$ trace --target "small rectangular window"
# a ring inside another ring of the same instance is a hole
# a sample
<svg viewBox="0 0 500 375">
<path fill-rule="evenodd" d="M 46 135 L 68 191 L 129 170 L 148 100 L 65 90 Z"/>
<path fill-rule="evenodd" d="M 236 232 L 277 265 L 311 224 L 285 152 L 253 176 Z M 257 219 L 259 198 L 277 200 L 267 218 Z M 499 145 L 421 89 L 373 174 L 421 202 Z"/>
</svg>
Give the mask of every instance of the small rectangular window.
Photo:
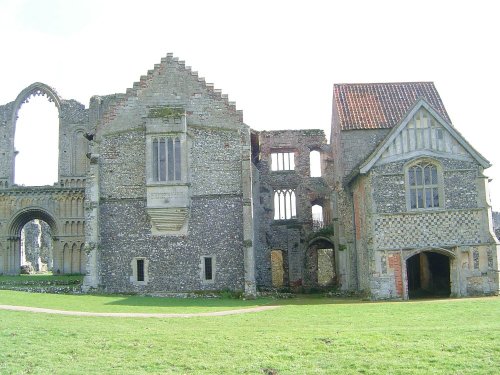
<svg viewBox="0 0 500 375">
<path fill-rule="evenodd" d="M 141 281 L 141 282 L 145 281 L 144 264 L 144 259 L 137 259 L 137 281 Z"/>
<path fill-rule="evenodd" d="M 213 279 L 212 257 L 205 257 L 204 260 L 204 276 L 205 280 L 211 280 Z"/>
</svg>

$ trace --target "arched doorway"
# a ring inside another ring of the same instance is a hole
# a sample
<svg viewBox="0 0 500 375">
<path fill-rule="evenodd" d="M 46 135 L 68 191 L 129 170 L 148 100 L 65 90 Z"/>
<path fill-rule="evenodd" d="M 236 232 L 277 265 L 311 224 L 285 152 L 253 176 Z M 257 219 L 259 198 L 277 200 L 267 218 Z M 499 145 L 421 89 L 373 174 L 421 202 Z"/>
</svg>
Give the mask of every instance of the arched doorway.
<svg viewBox="0 0 500 375">
<path fill-rule="evenodd" d="M 449 297 L 451 292 L 451 282 L 450 273 L 451 265 L 450 256 L 441 252 L 429 250 L 420 252 L 409 257 L 406 262 L 408 297 L 411 299 L 417 298 L 436 297 Z"/>
<path fill-rule="evenodd" d="M 56 221 L 50 213 L 41 208 L 31 208 L 19 211 L 13 218 L 9 226 L 8 248 L 4 254 L 4 263 L 3 265 L 4 273 L 14 275 L 19 274 L 21 270 L 21 266 L 30 263 L 35 268 L 31 261 L 27 260 L 26 247 L 26 227 L 29 231 L 29 224 L 42 222 L 46 223 L 46 228 L 48 228 L 51 239 L 51 246 L 50 262 L 52 266 L 57 266 L 58 262 L 58 251 L 57 242 L 55 241 L 58 230 Z"/>
<path fill-rule="evenodd" d="M 335 255 L 334 244 L 330 239 L 321 237 L 316 239 L 311 242 L 306 252 L 305 261 L 305 272 L 304 283 L 306 288 L 315 289 L 319 289 L 330 288 L 337 285 L 337 269 Z"/>
</svg>

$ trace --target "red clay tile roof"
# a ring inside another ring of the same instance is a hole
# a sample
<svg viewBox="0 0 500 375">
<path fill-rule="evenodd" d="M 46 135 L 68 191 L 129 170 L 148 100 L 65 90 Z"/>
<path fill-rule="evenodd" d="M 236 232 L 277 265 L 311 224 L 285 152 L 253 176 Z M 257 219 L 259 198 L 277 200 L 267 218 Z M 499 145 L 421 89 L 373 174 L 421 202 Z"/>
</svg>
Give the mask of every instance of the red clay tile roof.
<svg viewBox="0 0 500 375">
<path fill-rule="evenodd" d="M 421 98 L 425 99 L 446 121 L 451 122 L 433 82 L 409 82 L 407 83 L 380 83 L 358 84 L 334 84 L 334 98 L 341 130 L 366 129 L 391 128 L 400 122 L 414 104 Z"/>
</svg>

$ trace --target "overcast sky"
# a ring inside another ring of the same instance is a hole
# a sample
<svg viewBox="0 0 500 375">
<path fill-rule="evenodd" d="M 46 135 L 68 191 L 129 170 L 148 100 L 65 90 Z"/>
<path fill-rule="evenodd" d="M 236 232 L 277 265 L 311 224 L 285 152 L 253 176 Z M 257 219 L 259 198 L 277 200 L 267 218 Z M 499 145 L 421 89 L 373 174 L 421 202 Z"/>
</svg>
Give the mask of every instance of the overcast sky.
<svg viewBox="0 0 500 375">
<path fill-rule="evenodd" d="M 494 208 L 500 211 L 500 126 L 498 118 L 500 75 L 499 39 L 500 33 L 499 11 L 495 1 L 312 1 L 208 1 L 0 0 L 0 33 L 2 40 L 0 59 L 0 104 L 11 102 L 26 86 L 39 81 L 55 88 L 64 99 L 75 99 L 88 106 L 90 96 L 123 92 L 170 52 L 178 57 L 221 90 L 244 111 L 244 121 L 256 130 L 311 128 L 324 129 L 328 136 L 331 119 L 332 87 L 334 83 L 370 82 L 434 81 L 454 125 L 479 152 L 495 165 L 485 172 L 493 181 L 490 188 Z"/>
</svg>

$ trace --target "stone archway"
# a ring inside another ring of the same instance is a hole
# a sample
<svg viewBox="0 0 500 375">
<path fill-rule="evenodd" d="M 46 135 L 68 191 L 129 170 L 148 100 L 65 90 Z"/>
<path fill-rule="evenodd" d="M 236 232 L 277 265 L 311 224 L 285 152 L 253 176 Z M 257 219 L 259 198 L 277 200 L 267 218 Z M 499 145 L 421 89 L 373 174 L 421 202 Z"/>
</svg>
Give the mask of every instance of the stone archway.
<svg viewBox="0 0 500 375">
<path fill-rule="evenodd" d="M 2 150 L 4 157 L 0 163 L 0 273 L 18 274 L 20 263 L 20 235 L 22 227 L 31 220 L 38 219 L 45 221 L 51 229 L 53 241 L 53 268 L 56 273 L 77 273 L 84 272 L 86 259 L 83 249 L 85 241 L 85 215 L 84 211 L 85 191 L 88 164 L 87 157 L 88 140 L 83 136 L 93 128 L 88 119 L 89 112 L 84 105 L 74 100 L 63 100 L 52 87 L 37 81 L 24 89 L 13 102 L 0 107 L 0 117 L 8 120 L 0 129 L 0 139 L 4 139 Z M 58 142 L 59 146 L 57 182 L 51 185 L 37 186 L 23 186 L 14 184 L 16 151 L 14 145 L 18 109 L 33 96 L 46 96 L 49 102 L 53 102 L 59 113 L 59 129 Z M 65 247 L 70 250 L 62 252 Z"/>
<path fill-rule="evenodd" d="M 16 275 L 20 273 L 21 259 L 21 232 L 24 226 L 29 222 L 36 219 L 41 220 L 48 224 L 50 228 L 52 237 L 54 258 L 56 258 L 58 251 L 56 240 L 59 230 L 57 223 L 53 216 L 43 208 L 39 207 L 30 207 L 32 208 L 22 209 L 12 216 L 11 222 L 8 227 L 8 235 L 4 249 L 2 271 L 6 274 Z"/>
<path fill-rule="evenodd" d="M 21 231 L 25 224 L 36 218 L 49 224 L 52 236 L 53 268 L 54 273 L 80 273 L 86 268 L 82 265 L 86 260 L 82 247 L 84 240 L 84 211 L 83 207 L 84 197 L 84 188 L 50 187 L 14 187 L 10 189 L 0 189 L 0 249 L 1 253 L 0 274 L 19 274 L 21 262 Z M 68 263 L 71 266 L 65 266 L 64 259 L 69 256 L 75 259 Z M 64 245 L 69 246 L 70 250 L 65 255 L 63 251 Z M 77 267 L 76 258 L 80 263 Z"/>
<path fill-rule="evenodd" d="M 309 289 L 319 289 L 328 288 L 337 285 L 338 281 L 337 274 L 338 274 L 337 269 L 334 244 L 329 238 L 319 237 L 309 243 L 305 258 L 304 286 Z"/>
<path fill-rule="evenodd" d="M 406 277 L 407 295 L 409 299 L 431 297 L 436 297 L 440 298 L 449 297 L 452 291 L 452 263 L 455 255 L 450 251 L 443 249 L 431 249 L 429 250 L 415 252 L 406 258 Z"/>
</svg>

